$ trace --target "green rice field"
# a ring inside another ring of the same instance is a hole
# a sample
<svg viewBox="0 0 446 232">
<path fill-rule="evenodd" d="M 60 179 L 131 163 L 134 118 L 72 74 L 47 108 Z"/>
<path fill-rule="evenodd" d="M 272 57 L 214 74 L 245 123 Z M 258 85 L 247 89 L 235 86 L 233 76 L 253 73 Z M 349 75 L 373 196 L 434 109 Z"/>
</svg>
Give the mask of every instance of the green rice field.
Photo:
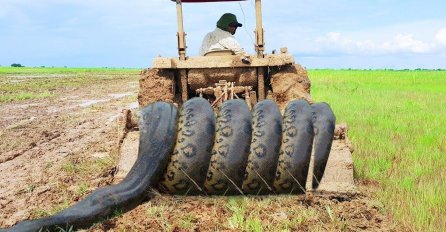
<svg viewBox="0 0 446 232">
<path fill-rule="evenodd" d="M 446 71 L 391 71 L 331 70 L 310 70 L 309 74 L 312 82 L 312 96 L 317 101 L 324 101 L 330 104 L 337 118 L 337 123 L 346 122 L 349 127 L 349 136 L 356 150 L 353 154 L 356 178 L 363 181 L 372 180 L 379 183 L 376 189 L 376 196 L 395 217 L 397 221 L 417 230 L 422 231 L 442 231 L 446 226 L 446 119 Z"/>
<path fill-rule="evenodd" d="M 94 68 L 52 68 L 4 67 L 0 67 L 0 103 L 5 102 L 10 102 L 55 97 L 58 91 L 68 88 L 76 88 L 97 83 L 101 83 L 102 81 L 120 78 L 126 78 L 130 76 L 138 79 L 139 69 Z"/>
</svg>

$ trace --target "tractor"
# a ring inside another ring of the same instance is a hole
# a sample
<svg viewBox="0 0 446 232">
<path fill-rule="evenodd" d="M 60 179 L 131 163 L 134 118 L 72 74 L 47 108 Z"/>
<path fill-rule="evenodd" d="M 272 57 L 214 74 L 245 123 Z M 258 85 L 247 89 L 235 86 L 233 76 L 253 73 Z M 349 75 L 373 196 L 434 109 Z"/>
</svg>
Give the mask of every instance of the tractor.
<svg viewBox="0 0 446 232">
<path fill-rule="evenodd" d="M 261 0 L 255 0 L 256 17 L 255 46 L 256 54 L 250 56 L 250 62 L 244 62 L 243 58 L 229 50 L 210 51 L 203 56 L 190 57 L 186 55 L 186 35 L 183 28 L 182 4 L 231 1 L 237 0 L 176 0 L 178 24 L 178 57 L 169 58 L 159 57 L 155 58 L 151 67 L 141 72 L 139 97 L 139 108 L 134 115 L 129 109 L 124 112 L 118 171 L 116 176 L 117 184 L 98 189 L 76 204 L 54 215 L 34 220 L 20 222 L 7 231 L 35 231 L 58 230 L 62 228 L 87 228 L 96 222 L 109 217 L 118 211 L 123 212 L 130 210 L 153 195 L 147 194 L 150 189 L 169 194 L 192 195 L 237 195 L 304 194 L 310 198 L 316 194 L 331 194 L 340 195 L 356 193 L 353 178 L 352 148 L 348 139 L 346 125 L 335 126 L 335 115 L 327 103 L 317 103 L 310 97 L 310 83 L 307 72 L 303 67 L 295 63 L 293 56 L 284 48 L 270 54 L 265 53 L 264 31 L 262 25 L 262 13 Z M 134 122 L 138 117 L 139 123 Z"/>
</svg>

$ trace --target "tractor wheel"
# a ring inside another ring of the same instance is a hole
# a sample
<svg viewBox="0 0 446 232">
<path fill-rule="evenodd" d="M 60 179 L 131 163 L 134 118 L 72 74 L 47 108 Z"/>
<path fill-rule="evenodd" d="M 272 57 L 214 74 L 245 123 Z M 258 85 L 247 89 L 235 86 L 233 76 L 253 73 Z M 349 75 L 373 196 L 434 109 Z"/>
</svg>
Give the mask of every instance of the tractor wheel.
<svg viewBox="0 0 446 232">
<path fill-rule="evenodd" d="M 164 69 L 146 69 L 141 72 L 141 76 L 139 82 L 140 88 L 138 96 L 138 101 L 141 108 L 151 103 L 159 101 L 164 101 L 170 103 L 174 103 L 175 99 L 175 80 L 173 71 Z"/>
<path fill-rule="evenodd" d="M 317 188 L 323 176 L 330 152 L 332 143 L 334 137 L 335 123 L 335 117 L 332 110 L 328 104 L 324 103 L 316 103 L 311 106 L 313 113 L 313 125 L 315 130 L 314 145 L 314 166 L 313 185 L 313 189 Z"/>
<path fill-rule="evenodd" d="M 212 152 L 211 160 L 205 183 L 205 188 L 208 194 L 242 194 L 242 186 L 250 147 L 252 130 L 251 128 L 252 116 L 245 101 L 238 99 L 224 102 L 218 113 L 215 142 Z"/>
<path fill-rule="evenodd" d="M 283 111 L 287 104 L 293 100 L 303 99 L 309 102 L 309 103 L 313 103 L 313 100 L 311 99 L 310 92 L 311 83 L 308 77 L 308 72 L 301 66 L 297 64 L 293 65 L 290 65 L 272 68 L 269 75 L 270 77 L 270 82 L 274 98 L 282 111 Z"/>
<path fill-rule="evenodd" d="M 176 144 L 168 166 L 160 185 L 160 189 L 172 194 L 195 194 L 203 192 L 202 187 L 204 183 L 210 160 L 210 155 L 214 141 L 215 127 L 215 118 L 213 110 L 209 102 L 203 98 L 194 98 L 185 102 L 180 111 L 180 116 L 178 120 L 178 128 Z"/>
<path fill-rule="evenodd" d="M 275 176 L 281 143 L 282 131 L 282 116 L 276 104 L 270 100 L 265 100 L 256 104 L 253 111 L 253 117 L 251 146 L 243 186 L 244 193 L 255 194 L 272 193 L 272 186 Z"/>
<path fill-rule="evenodd" d="M 274 190 L 278 193 L 304 193 L 306 184 L 311 156 L 314 134 L 312 119 L 312 109 L 306 100 L 296 100 L 289 103 L 285 110 L 283 121 L 283 126 L 282 143 L 280 151 L 278 165 L 276 174 L 276 178 L 274 182 Z"/>
</svg>

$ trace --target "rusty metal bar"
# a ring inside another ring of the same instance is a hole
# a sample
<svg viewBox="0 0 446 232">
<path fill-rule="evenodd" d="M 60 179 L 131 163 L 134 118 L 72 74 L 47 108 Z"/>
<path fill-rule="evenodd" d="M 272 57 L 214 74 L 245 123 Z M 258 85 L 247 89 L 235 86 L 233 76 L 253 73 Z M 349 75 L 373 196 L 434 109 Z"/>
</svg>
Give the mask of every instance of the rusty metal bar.
<svg viewBox="0 0 446 232">
<path fill-rule="evenodd" d="M 264 49 L 265 51 L 264 44 L 264 33 L 262 21 L 262 13 L 261 0 L 257 0 L 255 1 L 256 17 L 256 49 L 257 55 L 259 58 L 263 58 L 264 54 Z"/>
<path fill-rule="evenodd" d="M 183 19 L 182 6 L 182 1 L 180 0 L 176 0 L 177 10 L 178 30 L 177 36 L 178 42 L 178 47 L 179 59 L 182 60 L 186 60 L 186 41 L 185 39 L 186 35 L 184 31 Z"/>
</svg>

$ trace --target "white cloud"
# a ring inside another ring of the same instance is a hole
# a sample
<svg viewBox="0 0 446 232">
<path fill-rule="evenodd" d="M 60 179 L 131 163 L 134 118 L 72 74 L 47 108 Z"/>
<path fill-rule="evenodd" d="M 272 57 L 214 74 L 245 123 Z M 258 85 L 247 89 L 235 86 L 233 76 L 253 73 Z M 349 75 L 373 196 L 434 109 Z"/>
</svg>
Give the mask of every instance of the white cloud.
<svg viewBox="0 0 446 232">
<path fill-rule="evenodd" d="M 428 53 L 432 51 L 435 46 L 434 44 L 426 42 L 421 41 L 414 38 L 413 35 L 407 35 L 399 34 L 394 37 L 394 38 L 392 42 L 390 43 L 391 47 L 385 47 L 390 51 L 392 51 L 392 46 L 394 50 L 403 52 L 422 53 Z"/>
<path fill-rule="evenodd" d="M 446 28 L 443 28 L 439 31 L 438 32 L 435 37 L 436 40 L 439 44 L 444 45 L 446 46 Z"/>
<path fill-rule="evenodd" d="M 316 50 L 322 53 L 331 53 L 365 55 L 388 55 L 400 53 L 425 54 L 431 54 L 441 52 L 442 45 L 446 45 L 446 29 L 441 29 L 437 34 L 432 37 L 431 41 L 429 41 L 418 39 L 412 34 L 397 34 L 390 38 L 384 39 L 379 39 L 375 38 L 375 40 L 358 38 L 353 39 L 352 37 L 346 36 L 339 32 L 330 32 L 323 36 L 316 38 L 314 46 L 318 48 Z"/>
</svg>

